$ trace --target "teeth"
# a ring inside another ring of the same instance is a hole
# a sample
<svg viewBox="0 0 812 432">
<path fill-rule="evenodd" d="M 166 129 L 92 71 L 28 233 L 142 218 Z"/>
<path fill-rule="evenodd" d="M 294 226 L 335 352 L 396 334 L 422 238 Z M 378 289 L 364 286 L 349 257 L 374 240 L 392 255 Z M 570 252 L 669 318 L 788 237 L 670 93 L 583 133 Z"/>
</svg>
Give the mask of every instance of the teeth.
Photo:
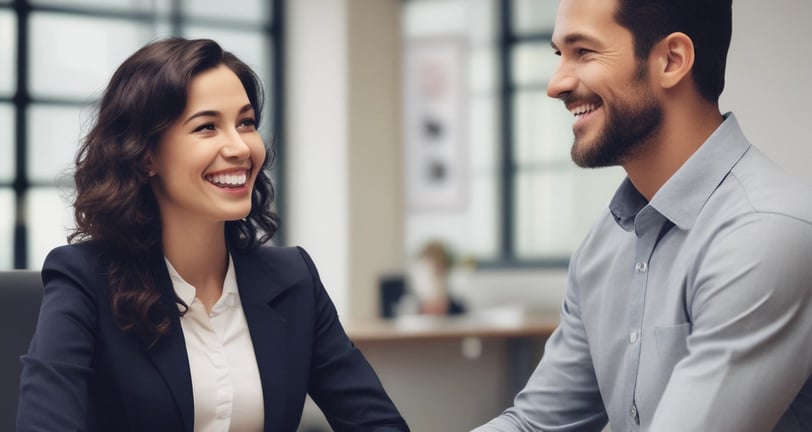
<svg viewBox="0 0 812 432">
<path fill-rule="evenodd" d="M 246 183 L 248 175 L 247 171 L 242 173 L 222 174 L 217 174 L 207 175 L 206 178 L 209 182 L 219 186 L 234 187 L 242 186 Z"/>
<path fill-rule="evenodd" d="M 586 104 L 588 105 L 583 105 L 576 107 L 571 110 L 570 110 L 573 115 L 577 116 L 581 116 L 593 111 L 597 108 L 594 104 Z"/>
</svg>

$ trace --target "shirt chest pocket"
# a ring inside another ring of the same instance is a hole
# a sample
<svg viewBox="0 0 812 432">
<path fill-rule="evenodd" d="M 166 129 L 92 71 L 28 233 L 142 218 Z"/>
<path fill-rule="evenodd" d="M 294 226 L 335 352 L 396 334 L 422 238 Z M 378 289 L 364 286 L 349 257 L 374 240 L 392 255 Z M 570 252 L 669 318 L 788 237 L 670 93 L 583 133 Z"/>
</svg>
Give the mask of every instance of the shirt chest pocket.
<svg viewBox="0 0 812 432">
<path fill-rule="evenodd" d="M 683 358 L 688 354 L 687 345 L 687 339 L 690 333 L 691 327 L 691 323 L 683 323 L 674 325 L 660 326 L 655 326 L 655 334 L 657 353 L 660 360 L 660 367 L 670 370 Z"/>
</svg>

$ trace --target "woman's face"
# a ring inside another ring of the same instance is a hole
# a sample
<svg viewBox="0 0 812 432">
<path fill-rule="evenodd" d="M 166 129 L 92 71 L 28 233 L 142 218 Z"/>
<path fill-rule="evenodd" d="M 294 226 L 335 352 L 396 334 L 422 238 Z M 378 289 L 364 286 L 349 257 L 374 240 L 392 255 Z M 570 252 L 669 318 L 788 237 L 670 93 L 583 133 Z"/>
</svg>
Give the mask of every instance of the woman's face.
<svg viewBox="0 0 812 432">
<path fill-rule="evenodd" d="M 221 222 L 237 220 L 247 216 L 251 209 L 251 196 L 254 183 L 265 158 L 265 149 L 255 124 L 255 112 L 238 77 L 223 64 L 195 76 L 190 83 L 185 111 L 167 130 L 161 138 L 156 149 L 150 156 L 151 187 L 156 196 L 164 226 L 184 226 L 198 222 Z"/>
</svg>

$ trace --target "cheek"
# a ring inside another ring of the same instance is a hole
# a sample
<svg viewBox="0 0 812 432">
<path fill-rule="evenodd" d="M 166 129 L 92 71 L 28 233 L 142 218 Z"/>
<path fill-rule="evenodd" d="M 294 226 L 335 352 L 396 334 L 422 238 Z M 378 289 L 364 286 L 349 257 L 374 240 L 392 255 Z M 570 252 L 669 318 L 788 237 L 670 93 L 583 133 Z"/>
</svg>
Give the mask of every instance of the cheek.
<svg viewBox="0 0 812 432">
<path fill-rule="evenodd" d="M 255 166 L 261 166 L 265 160 L 266 156 L 266 149 L 262 140 L 258 134 L 256 138 L 251 140 L 249 144 L 251 151 L 251 157 Z"/>
</svg>

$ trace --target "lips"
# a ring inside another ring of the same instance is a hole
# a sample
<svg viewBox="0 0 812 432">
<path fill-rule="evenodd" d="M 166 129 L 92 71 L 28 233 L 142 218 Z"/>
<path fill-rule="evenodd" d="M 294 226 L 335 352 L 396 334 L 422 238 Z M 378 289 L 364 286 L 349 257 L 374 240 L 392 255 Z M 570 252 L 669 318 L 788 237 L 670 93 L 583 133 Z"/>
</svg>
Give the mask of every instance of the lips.
<svg viewBox="0 0 812 432">
<path fill-rule="evenodd" d="M 240 188 L 245 186 L 249 177 L 249 170 L 243 170 L 241 171 L 236 171 L 216 173 L 206 175 L 205 179 L 217 187 L 226 188 Z"/>
</svg>

